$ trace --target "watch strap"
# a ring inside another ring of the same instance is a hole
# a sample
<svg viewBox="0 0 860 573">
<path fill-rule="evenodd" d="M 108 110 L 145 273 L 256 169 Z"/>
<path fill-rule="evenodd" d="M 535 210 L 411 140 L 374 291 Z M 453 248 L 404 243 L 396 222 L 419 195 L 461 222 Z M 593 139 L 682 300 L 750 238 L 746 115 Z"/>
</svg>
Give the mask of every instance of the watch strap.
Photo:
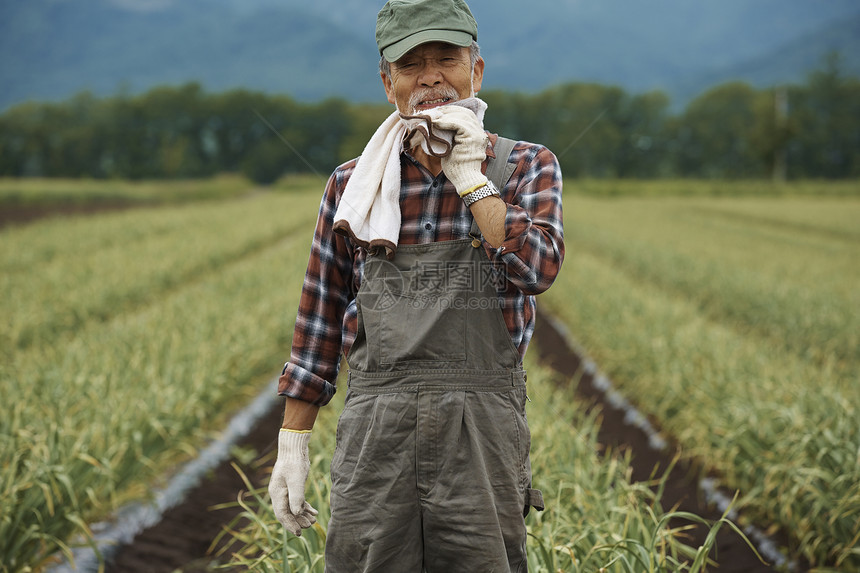
<svg viewBox="0 0 860 573">
<path fill-rule="evenodd" d="M 500 196 L 500 194 L 492 182 L 489 181 L 477 189 L 467 194 L 462 197 L 465 204 L 468 207 L 479 200 L 491 196 Z"/>
</svg>

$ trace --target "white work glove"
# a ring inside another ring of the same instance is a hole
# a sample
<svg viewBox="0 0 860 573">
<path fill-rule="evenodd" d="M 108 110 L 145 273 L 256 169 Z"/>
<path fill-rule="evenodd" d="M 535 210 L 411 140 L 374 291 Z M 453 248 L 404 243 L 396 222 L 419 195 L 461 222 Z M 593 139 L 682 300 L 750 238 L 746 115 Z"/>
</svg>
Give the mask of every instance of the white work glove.
<svg viewBox="0 0 860 573">
<path fill-rule="evenodd" d="M 279 434 L 278 443 L 278 454 L 272 472 L 268 489 L 271 499 L 274 512 L 280 523 L 289 531 L 297 536 L 301 536 L 301 530 L 312 526 L 316 521 L 317 510 L 305 501 L 305 486 L 310 466 L 308 447 L 310 432 L 299 432 L 282 429 Z"/>
<path fill-rule="evenodd" d="M 448 105 L 433 109 L 439 115 L 433 119 L 433 125 L 437 128 L 454 132 L 453 146 L 450 154 L 441 158 L 442 169 L 446 176 L 454 185 L 458 193 L 462 196 L 486 184 L 488 180 L 481 172 L 481 166 L 486 157 L 486 150 L 488 139 L 481 123 L 474 112 L 464 107 L 453 105 Z"/>
</svg>

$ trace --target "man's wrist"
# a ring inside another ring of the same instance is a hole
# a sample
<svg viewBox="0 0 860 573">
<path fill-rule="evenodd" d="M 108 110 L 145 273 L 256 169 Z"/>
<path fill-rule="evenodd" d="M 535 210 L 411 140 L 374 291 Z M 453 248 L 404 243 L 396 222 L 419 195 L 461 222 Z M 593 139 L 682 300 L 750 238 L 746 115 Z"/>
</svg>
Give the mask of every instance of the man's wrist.
<svg viewBox="0 0 860 573">
<path fill-rule="evenodd" d="M 319 406 L 297 399 L 287 397 L 285 401 L 285 407 L 283 420 L 281 428 L 296 431 L 301 431 L 312 430 L 319 410 Z"/>
</svg>

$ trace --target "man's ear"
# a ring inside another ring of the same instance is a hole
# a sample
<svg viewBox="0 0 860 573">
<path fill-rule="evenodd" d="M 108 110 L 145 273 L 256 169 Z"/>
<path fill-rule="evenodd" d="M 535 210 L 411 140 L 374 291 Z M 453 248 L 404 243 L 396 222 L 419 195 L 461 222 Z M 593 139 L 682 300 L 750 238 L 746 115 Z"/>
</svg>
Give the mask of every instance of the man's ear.
<svg viewBox="0 0 860 573">
<path fill-rule="evenodd" d="M 380 72 L 380 76 L 385 90 L 388 102 L 392 104 L 396 104 L 392 82 L 390 76 L 384 72 Z"/>
<path fill-rule="evenodd" d="M 478 93 L 480 91 L 482 84 L 483 74 L 485 63 L 483 59 L 479 57 L 475 64 L 472 76 L 472 89 L 474 93 Z"/>
</svg>

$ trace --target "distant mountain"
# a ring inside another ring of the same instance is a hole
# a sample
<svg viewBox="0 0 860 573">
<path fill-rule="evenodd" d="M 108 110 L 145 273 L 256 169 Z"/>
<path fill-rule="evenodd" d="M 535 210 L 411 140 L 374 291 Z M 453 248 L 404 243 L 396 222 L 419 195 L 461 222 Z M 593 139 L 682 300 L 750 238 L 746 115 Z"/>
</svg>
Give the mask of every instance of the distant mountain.
<svg viewBox="0 0 860 573">
<path fill-rule="evenodd" d="M 860 13 L 851 16 L 836 20 L 800 37 L 787 42 L 775 49 L 762 55 L 747 60 L 711 70 L 707 72 L 676 83 L 674 92 L 682 101 L 697 94 L 703 86 L 714 85 L 731 80 L 743 80 L 755 86 L 761 87 L 783 83 L 801 83 L 806 79 L 810 71 L 821 68 L 826 57 L 831 53 L 839 53 L 842 74 L 860 78 Z"/>
<path fill-rule="evenodd" d="M 198 81 L 210 92 L 239 87 L 311 100 L 335 95 L 354 101 L 379 101 L 383 96 L 376 69 L 378 59 L 374 38 L 375 17 L 384 0 L 36 0 L 0 0 L 0 110 L 27 99 L 60 100 L 86 88 L 98 95 L 143 91 L 157 84 Z M 846 71 L 860 74 L 860 7 L 855 0 L 747 0 L 739 3 L 722 0 L 529 0 L 526 10 L 521 0 L 470 0 L 479 25 L 479 38 L 486 61 L 485 88 L 536 91 L 561 82 L 589 81 L 618 85 L 632 92 L 664 88 L 678 105 L 718 82 L 741 77 L 758 85 L 801 80 L 829 50 L 840 49 Z"/>
<path fill-rule="evenodd" d="M 156 84 L 200 81 L 210 91 L 238 87 L 288 93 L 298 98 L 308 99 L 343 93 L 343 85 L 360 85 L 359 98 L 372 98 L 366 78 L 375 74 L 374 60 L 365 55 L 374 43 L 360 42 L 354 35 L 317 15 L 304 11 L 302 7 L 261 8 L 250 14 L 230 6 L 207 0 L 185 0 L 147 11 L 133 10 L 103 1 L 32 0 L 25 3 L 3 3 L 0 19 L 0 106 L 29 98 L 60 98 L 85 88 L 102 95 L 119 90 L 142 91 Z"/>
<path fill-rule="evenodd" d="M 643 3 L 632 0 L 574 0 L 563 2 L 530 0 L 528 15 L 501 20 L 502 11 L 493 10 L 492 27 L 513 26 L 522 32 L 507 37 L 494 34 L 481 40 L 488 58 L 485 86 L 514 87 L 530 90 L 561 82 L 576 80 L 618 85 L 633 92 L 662 89 L 679 105 L 717 83 L 739 77 L 760 85 L 803 79 L 808 71 L 818 65 L 829 48 L 854 48 L 842 54 L 846 65 L 860 68 L 860 52 L 857 48 L 860 26 L 846 27 L 847 22 L 860 16 L 860 4 L 853 2 L 816 2 L 789 0 L 746 0 L 741 2 L 720 0 L 649 0 Z M 786 57 L 786 46 L 805 46 L 802 50 L 791 51 L 791 59 Z M 853 42 L 833 42 L 831 36 L 853 37 Z M 494 62 L 496 55 L 501 55 L 502 65 Z M 755 75 L 756 70 L 764 74 L 760 81 Z M 514 0 L 500 0 L 512 4 Z"/>
</svg>

